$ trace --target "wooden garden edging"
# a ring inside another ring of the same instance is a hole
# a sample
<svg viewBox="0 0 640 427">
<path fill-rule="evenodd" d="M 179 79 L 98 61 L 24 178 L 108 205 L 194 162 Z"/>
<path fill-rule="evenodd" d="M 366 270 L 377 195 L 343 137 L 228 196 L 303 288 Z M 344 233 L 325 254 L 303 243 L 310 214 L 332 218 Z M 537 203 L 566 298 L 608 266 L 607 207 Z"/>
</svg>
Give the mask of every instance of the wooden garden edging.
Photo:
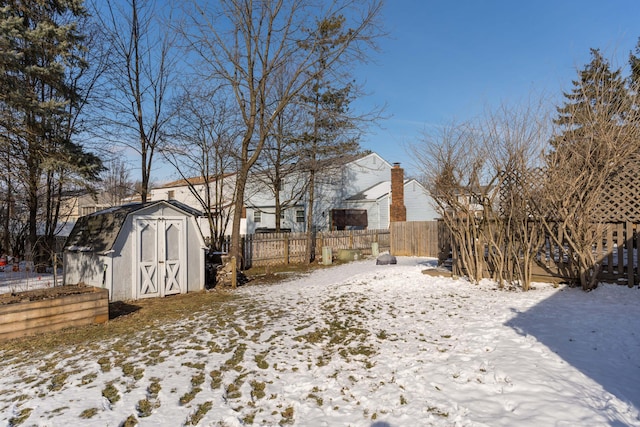
<svg viewBox="0 0 640 427">
<path fill-rule="evenodd" d="M 109 317 L 108 296 L 108 289 L 92 288 L 91 290 L 81 294 L 63 295 L 50 299 L 13 303 L 0 306 L 0 340 L 12 339 L 44 332 L 50 332 L 69 327 L 108 322 Z"/>
</svg>

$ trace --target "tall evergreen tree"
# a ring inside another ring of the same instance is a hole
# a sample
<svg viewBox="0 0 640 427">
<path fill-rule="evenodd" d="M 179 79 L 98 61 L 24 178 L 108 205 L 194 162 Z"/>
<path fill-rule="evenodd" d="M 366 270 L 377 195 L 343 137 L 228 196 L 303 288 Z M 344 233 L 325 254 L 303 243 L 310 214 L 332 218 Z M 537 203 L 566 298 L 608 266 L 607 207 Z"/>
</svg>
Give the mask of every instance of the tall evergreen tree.
<svg viewBox="0 0 640 427">
<path fill-rule="evenodd" d="M 632 89 L 637 93 L 640 83 L 640 57 L 637 55 L 640 55 L 640 39 L 639 39 L 634 51 L 634 53 L 630 53 L 629 58 L 629 63 L 631 72 L 630 75 L 630 84 Z"/>
<path fill-rule="evenodd" d="M 307 191 L 306 222 L 307 243 L 306 258 L 309 263 L 314 258 L 313 247 L 314 205 L 316 201 L 317 178 L 321 172 L 336 166 L 335 158 L 357 153 L 359 149 L 355 120 L 349 113 L 349 105 L 353 98 L 351 81 L 340 88 L 335 86 L 342 76 L 336 75 L 336 67 L 328 63 L 326 59 L 331 56 L 334 49 L 350 37 L 350 30 L 345 27 L 345 18 L 339 14 L 319 21 L 316 28 L 315 43 L 300 46 L 309 50 L 309 54 L 316 57 L 315 67 L 310 71 L 312 78 L 307 90 L 300 96 L 300 104 L 308 114 L 307 130 L 300 139 L 302 156 L 301 162 L 308 175 Z"/>
<path fill-rule="evenodd" d="M 553 121 L 562 131 L 551 142 L 552 146 L 557 150 L 565 144 L 578 144 L 586 139 L 598 138 L 597 128 L 601 125 L 623 125 L 630 109 L 630 98 L 620 69 L 611 70 L 609 63 L 602 55 L 598 49 L 591 49 L 592 60 L 579 73 L 579 80 L 572 81 L 573 87 L 570 93 L 564 93 L 565 99 L 565 104 L 557 108 L 558 117 Z"/>
<path fill-rule="evenodd" d="M 23 183 L 25 202 L 28 212 L 29 242 L 32 250 L 36 250 L 36 263 L 47 262 L 46 246 L 38 245 L 38 229 L 41 222 L 48 236 L 53 237 L 64 176 L 72 174 L 86 179 L 96 179 L 101 166 L 100 160 L 72 140 L 76 132 L 72 118 L 80 104 L 80 89 L 76 86 L 77 80 L 73 80 L 87 65 L 83 58 L 85 51 L 82 34 L 78 31 L 77 20 L 86 14 L 81 0 L 61 0 L 37 1 L 3 0 L 0 4 L 0 105 L 2 112 L 0 123 L 5 151 L 11 149 L 11 167 L 17 182 Z M 44 209 L 46 214 L 41 216 Z"/>
</svg>

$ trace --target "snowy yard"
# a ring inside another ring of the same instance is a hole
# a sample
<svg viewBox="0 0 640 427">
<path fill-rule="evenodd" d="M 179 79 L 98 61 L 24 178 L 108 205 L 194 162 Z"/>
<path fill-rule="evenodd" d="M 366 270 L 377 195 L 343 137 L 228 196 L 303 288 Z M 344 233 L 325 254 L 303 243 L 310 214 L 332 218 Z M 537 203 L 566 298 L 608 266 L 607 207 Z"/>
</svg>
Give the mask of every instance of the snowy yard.
<svg viewBox="0 0 640 427">
<path fill-rule="evenodd" d="M 60 267 L 54 275 L 52 270 L 45 273 L 38 273 L 33 270 L 33 266 L 28 266 L 26 262 L 22 261 L 14 266 L 10 264 L 0 265 L 0 294 L 7 293 L 28 291 L 36 289 L 52 287 L 56 285 L 62 285 L 63 271 Z"/>
<path fill-rule="evenodd" d="M 497 290 L 491 281 L 474 286 L 465 281 L 431 277 L 421 273 L 430 263 L 429 259 L 399 258 L 399 265 L 376 266 L 372 259 L 316 271 L 305 277 L 281 284 L 242 287 L 235 298 L 172 324 L 156 324 L 132 338 L 115 337 L 45 354 L 0 350 L 0 425 L 73 426 L 117 426 L 121 425 L 162 426 L 196 425 L 205 426 L 273 425 L 398 427 L 403 426 L 640 426 L 640 290 L 604 284 L 592 293 L 539 283 L 529 292 Z"/>
</svg>

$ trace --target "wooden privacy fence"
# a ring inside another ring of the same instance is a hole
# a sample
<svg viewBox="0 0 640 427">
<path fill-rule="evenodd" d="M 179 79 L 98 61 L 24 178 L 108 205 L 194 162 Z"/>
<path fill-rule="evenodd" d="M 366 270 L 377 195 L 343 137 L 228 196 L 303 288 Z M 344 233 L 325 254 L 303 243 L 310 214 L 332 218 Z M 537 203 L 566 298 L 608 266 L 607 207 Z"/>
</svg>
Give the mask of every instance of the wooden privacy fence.
<svg viewBox="0 0 640 427">
<path fill-rule="evenodd" d="M 622 222 L 604 224 L 602 237 L 598 239 L 592 249 L 596 260 L 602 267 L 598 277 L 602 281 L 628 285 L 630 287 L 640 284 L 640 251 L 640 223 Z M 535 262 L 533 266 L 533 273 L 536 280 L 555 279 L 577 282 L 579 279 L 568 255 L 568 245 L 564 244 L 560 247 L 551 236 L 546 235 L 535 256 Z M 456 246 L 449 235 L 448 238 L 453 248 L 451 255 L 455 271 Z M 478 241 L 485 248 L 479 252 L 487 254 L 489 249 L 488 245 Z M 485 270 L 485 276 L 489 277 L 491 272 Z M 446 234 L 440 233 L 441 238 Z M 458 274 L 465 274 L 459 270 Z M 560 233 L 559 238 L 563 237 Z"/>
<path fill-rule="evenodd" d="M 448 254 L 447 240 L 440 237 L 447 230 L 442 221 L 416 221 L 412 222 L 392 222 L 390 225 L 390 251 L 393 256 L 412 256 L 435 257 L 440 258 L 445 251 Z"/>
<path fill-rule="evenodd" d="M 640 224 L 628 222 L 605 223 L 602 237 L 596 241 L 593 250 L 596 261 L 602 265 L 598 278 L 602 281 L 623 284 L 632 287 L 640 283 L 640 272 L 638 268 L 640 264 Z M 576 281 L 578 278 L 573 276 L 569 258 L 565 255 L 563 250 L 554 243 L 549 236 L 546 236 L 544 245 L 537 254 L 537 264 L 534 268 L 534 274 L 544 276 Z"/>
<path fill-rule="evenodd" d="M 243 250 L 243 269 L 260 266 L 275 265 L 280 265 L 305 262 L 306 233 L 259 233 L 244 236 L 242 240 Z M 372 255 L 372 243 L 378 243 L 379 252 L 388 251 L 390 247 L 389 238 L 390 230 L 349 230 L 347 231 L 338 231 L 318 232 L 312 237 L 316 256 L 322 255 L 322 247 L 330 247 L 335 255 L 339 249 L 359 249 L 363 255 Z M 228 252 L 230 243 L 228 238 L 222 245 L 222 252 Z"/>
</svg>

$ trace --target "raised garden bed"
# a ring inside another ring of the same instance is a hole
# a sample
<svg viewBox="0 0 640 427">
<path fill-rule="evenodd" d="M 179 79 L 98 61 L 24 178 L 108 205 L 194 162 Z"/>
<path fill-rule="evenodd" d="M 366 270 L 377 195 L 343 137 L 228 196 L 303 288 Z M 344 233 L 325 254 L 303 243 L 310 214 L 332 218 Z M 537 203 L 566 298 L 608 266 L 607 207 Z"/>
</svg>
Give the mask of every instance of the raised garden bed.
<svg viewBox="0 0 640 427">
<path fill-rule="evenodd" d="M 65 328 L 96 323 L 104 323 L 108 321 L 109 314 L 108 299 L 108 290 L 87 286 L 60 286 L 51 288 L 8 294 L 0 295 L 0 340 L 12 339 L 39 333 L 50 332 Z"/>
</svg>

